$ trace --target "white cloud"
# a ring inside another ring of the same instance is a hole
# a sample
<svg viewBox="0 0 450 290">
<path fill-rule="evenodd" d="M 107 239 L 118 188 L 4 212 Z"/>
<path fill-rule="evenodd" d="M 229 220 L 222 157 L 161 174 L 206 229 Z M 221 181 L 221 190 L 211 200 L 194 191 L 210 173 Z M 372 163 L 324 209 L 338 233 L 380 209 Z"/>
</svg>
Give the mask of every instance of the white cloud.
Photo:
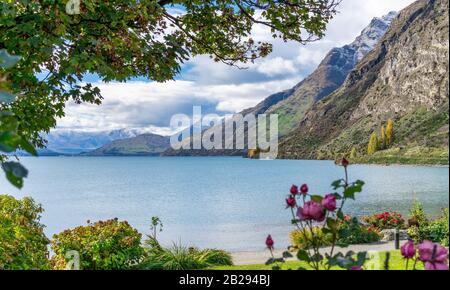
<svg viewBox="0 0 450 290">
<path fill-rule="evenodd" d="M 286 42 L 279 39 L 272 39 L 269 28 L 258 25 L 254 26 L 252 37 L 257 41 L 270 41 L 273 45 L 273 54 L 250 65 L 246 71 L 215 62 L 206 56 L 198 56 L 186 63 L 178 80 L 164 83 L 142 82 L 99 84 L 105 99 L 101 106 L 89 105 L 68 105 L 66 116 L 57 123 L 60 128 L 97 129 L 102 130 L 112 128 L 134 128 L 143 127 L 167 133 L 170 116 L 177 113 L 189 113 L 194 105 L 202 105 L 206 113 L 221 113 L 236 112 L 256 104 L 271 94 L 290 88 L 307 75 L 315 68 L 331 48 L 348 44 L 354 40 L 373 17 L 379 17 L 393 10 L 399 11 L 414 0 L 343 0 L 339 8 L 340 13 L 329 23 L 325 38 L 317 42 L 305 45 L 290 41 Z"/>
<path fill-rule="evenodd" d="M 264 61 L 257 66 L 257 71 L 271 77 L 274 76 L 278 75 L 293 74 L 297 72 L 297 71 L 292 60 L 288 60 L 284 59 L 281 57 L 277 57 L 275 58 L 269 59 Z"/>
<path fill-rule="evenodd" d="M 270 94 L 295 85 L 300 79 L 294 78 L 289 80 L 254 83 L 220 85 L 198 84 L 192 81 L 173 81 L 164 83 L 146 82 L 112 83 L 105 84 L 101 83 L 93 84 L 100 88 L 104 97 L 103 103 L 99 106 L 90 104 L 68 104 L 66 111 L 66 116 L 58 122 L 58 129 L 108 130 L 126 128 L 151 128 L 153 133 L 159 128 L 160 132 L 167 133 L 170 119 L 172 115 L 182 113 L 191 115 L 193 105 L 201 105 L 204 113 L 235 113 L 249 107 L 253 106 Z"/>
</svg>

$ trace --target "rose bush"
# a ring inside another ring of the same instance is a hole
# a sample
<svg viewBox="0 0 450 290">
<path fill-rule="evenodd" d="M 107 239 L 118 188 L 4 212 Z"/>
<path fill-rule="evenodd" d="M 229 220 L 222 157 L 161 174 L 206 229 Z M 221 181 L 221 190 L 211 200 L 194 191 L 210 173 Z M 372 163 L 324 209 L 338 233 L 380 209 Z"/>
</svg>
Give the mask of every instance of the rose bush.
<svg viewBox="0 0 450 290">
<path fill-rule="evenodd" d="M 377 228 L 379 231 L 390 229 L 405 229 L 406 227 L 406 223 L 403 217 L 400 213 L 390 210 L 389 211 L 368 216 L 362 218 L 362 221 Z"/>
<path fill-rule="evenodd" d="M 302 241 L 308 247 L 298 249 L 297 256 L 298 260 L 306 262 L 312 268 L 317 270 L 322 269 L 330 269 L 334 266 L 339 266 L 346 269 L 352 269 L 361 268 L 364 264 L 366 260 L 366 252 L 358 253 L 349 252 L 345 254 L 334 252 L 339 239 L 343 233 L 340 227 L 342 223 L 346 222 L 343 208 L 347 200 L 354 200 L 357 193 L 361 192 L 364 182 L 360 180 L 353 182 L 349 182 L 347 169 L 349 164 L 347 160 L 343 159 L 339 164 L 344 168 L 345 174 L 345 178 L 333 182 L 331 186 L 335 192 L 329 193 L 324 196 L 311 194 L 308 185 L 304 184 L 299 188 L 295 185 L 291 186 L 290 194 L 286 199 L 286 207 L 291 210 L 292 216 L 292 223 L 300 234 Z M 274 242 L 270 234 L 265 242 L 273 257 L 267 261 L 267 264 L 274 264 L 273 269 L 280 269 L 279 263 L 283 263 L 285 258 L 292 257 L 289 251 L 284 252 L 282 258 L 276 258 L 273 254 Z M 325 235 L 331 247 L 329 252 L 323 255 L 320 249 L 323 246 L 324 240 Z"/>
<path fill-rule="evenodd" d="M 357 193 L 362 193 L 363 181 L 348 182 L 348 170 L 349 162 L 345 158 L 337 163 L 343 167 L 345 172 L 345 178 L 333 182 L 331 186 L 335 192 L 323 196 L 310 194 L 308 186 L 304 184 L 299 191 L 297 186 L 291 186 L 290 194 L 286 200 L 286 208 L 291 210 L 292 216 L 292 224 L 296 227 L 295 238 L 299 239 L 296 256 L 298 260 L 305 262 L 313 269 L 318 270 L 324 269 L 329 270 L 334 267 L 338 267 L 349 270 L 363 270 L 367 259 L 367 252 L 354 253 L 350 251 L 345 254 L 341 252 L 335 253 L 336 246 L 341 244 L 345 245 L 357 237 L 354 230 L 366 229 L 367 234 L 379 238 L 378 224 L 371 224 L 367 227 L 359 223 L 357 219 L 344 214 L 343 207 L 348 199 L 354 200 Z M 401 253 L 406 260 L 406 269 L 409 269 L 408 264 L 410 260 L 414 260 L 414 270 L 418 261 L 422 262 L 426 270 L 448 270 L 448 250 L 444 247 L 430 241 L 425 241 L 416 248 L 413 241 L 408 241 L 401 249 Z M 266 240 L 266 245 L 271 254 L 271 258 L 265 264 L 273 265 L 272 269 L 277 270 L 281 269 L 280 263 L 284 263 L 286 258 L 294 257 L 289 251 L 285 251 L 280 259 L 274 256 L 274 248 L 275 242 L 270 234 Z M 382 217 L 382 224 L 390 224 L 401 225 L 402 216 L 392 211 L 375 216 L 377 221 Z M 384 268 L 389 270 L 390 253 L 385 254 Z M 325 249 L 321 248 L 328 243 L 330 244 L 329 250 L 324 253 Z M 346 227 L 353 229 L 349 231 Z M 306 268 L 299 268 L 300 271 Z"/>
<path fill-rule="evenodd" d="M 380 232 L 376 227 L 372 226 L 367 226 L 360 223 L 356 217 L 346 216 L 343 221 L 340 221 L 339 226 L 338 237 L 337 244 L 342 247 L 357 244 L 363 244 L 372 243 L 380 241 L 382 236 Z"/>
</svg>

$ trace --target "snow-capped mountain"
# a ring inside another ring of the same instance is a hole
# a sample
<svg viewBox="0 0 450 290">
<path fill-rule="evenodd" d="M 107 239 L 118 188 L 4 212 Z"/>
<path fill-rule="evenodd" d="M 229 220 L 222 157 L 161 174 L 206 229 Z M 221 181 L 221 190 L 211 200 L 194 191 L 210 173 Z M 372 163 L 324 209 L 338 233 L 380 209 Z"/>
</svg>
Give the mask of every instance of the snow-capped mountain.
<svg viewBox="0 0 450 290">
<path fill-rule="evenodd" d="M 83 152 L 90 151 L 99 148 L 108 143 L 117 140 L 135 137 L 146 132 L 142 129 L 122 129 L 107 131 L 98 131 L 94 132 L 74 130 L 66 130 L 58 129 L 43 137 L 48 141 L 47 145 L 47 149 L 58 153 L 71 154 L 77 154 Z"/>
<path fill-rule="evenodd" d="M 361 35 L 357 37 L 355 41 L 348 46 L 354 50 L 354 60 L 355 64 L 357 63 L 372 50 L 381 38 L 382 38 L 389 27 L 392 21 L 398 14 L 397 12 L 393 11 L 380 18 L 377 17 L 372 20 L 368 27 L 367 27 L 362 31 Z"/>
<path fill-rule="evenodd" d="M 279 131 L 282 136 L 287 134 L 293 130 L 302 119 L 307 111 L 317 102 L 327 96 L 342 85 L 351 70 L 356 66 L 358 62 L 372 50 L 388 29 L 391 23 L 399 13 L 391 12 L 386 15 L 372 19 L 370 23 L 353 42 L 345 46 L 331 49 L 316 69 L 307 77 L 293 88 L 270 96 L 256 106 L 244 111 L 246 113 L 263 114 L 278 114 L 281 121 L 279 124 Z"/>
</svg>

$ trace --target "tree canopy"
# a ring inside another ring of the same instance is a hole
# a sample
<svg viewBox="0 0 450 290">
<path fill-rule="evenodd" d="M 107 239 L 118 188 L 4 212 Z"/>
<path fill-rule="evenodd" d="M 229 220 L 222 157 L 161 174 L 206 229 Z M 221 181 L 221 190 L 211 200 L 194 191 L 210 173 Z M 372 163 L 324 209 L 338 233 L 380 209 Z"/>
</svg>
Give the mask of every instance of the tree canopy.
<svg viewBox="0 0 450 290">
<path fill-rule="evenodd" d="M 173 79 L 185 61 L 197 55 L 209 55 L 216 61 L 235 66 L 242 66 L 270 53 L 272 49 L 271 44 L 252 40 L 251 33 L 254 25 L 261 25 L 270 28 L 273 37 L 306 43 L 323 38 L 327 23 L 334 16 L 339 0 L 146 0 L 5 0 L 0 3 L 0 48 L 11 55 L 22 56 L 16 65 L 8 67 L 0 67 L 0 76 L 10 92 L 17 96 L 14 102 L 0 102 L 0 110 L 12 112 L 18 119 L 18 133 L 40 148 L 46 145 L 40 134 L 48 131 L 56 125 L 57 118 L 64 116 L 64 105 L 69 101 L 100 104 L 102 99 L 101 91 L 90 83 L 83 82 L 84 75 L 94 74 L 103 82 L 115 81 L 124 82 L 136 77 L 145 77 L 151 80 L 161 82 Z"/>
</svg>

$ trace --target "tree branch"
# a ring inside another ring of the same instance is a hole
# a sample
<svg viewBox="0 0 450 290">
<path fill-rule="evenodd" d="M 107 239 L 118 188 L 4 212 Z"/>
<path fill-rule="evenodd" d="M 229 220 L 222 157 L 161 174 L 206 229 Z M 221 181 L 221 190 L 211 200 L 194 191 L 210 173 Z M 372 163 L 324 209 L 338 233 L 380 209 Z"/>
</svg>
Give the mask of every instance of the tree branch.
<svg viewBox="0 0 450 290">
<path fill-rule="evenodd" d="M 172 2 L 172 0 L 160 0 L 159 2 L 158 0 L 158 5 L 160 5 L 162 7 L 168 4 L 171 4 Z"/>
</svg>

